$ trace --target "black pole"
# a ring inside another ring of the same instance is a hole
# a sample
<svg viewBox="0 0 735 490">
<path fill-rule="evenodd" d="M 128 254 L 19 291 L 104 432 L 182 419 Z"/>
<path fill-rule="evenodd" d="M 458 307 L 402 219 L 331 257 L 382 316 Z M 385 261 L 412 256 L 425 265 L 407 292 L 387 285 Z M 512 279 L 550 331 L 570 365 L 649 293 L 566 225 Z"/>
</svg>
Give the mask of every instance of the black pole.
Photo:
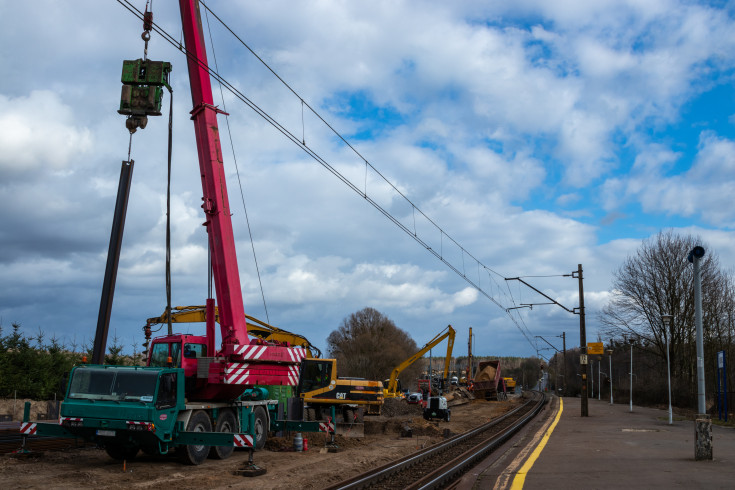
<svg viewBox="0 0 735 490">
<path fill-rule="evenodd" d="M 566 346 L 565 333 L 564 331 L 562 335 L 563 343 L 563 360 L 564 378 L 563 395 L 567 397 L 567 373 L 566 364 L 567 366 L 566 359 Z"/>
<path fill-rule="evenodd" d="M 580 368 L 582 380 L 581 401 L 581 417 L 588 417 L 588 393 L 587 389 L 588 375 L 588 367 L 587 350 L 586 335 L 583 286 L 583 272 L 582 265 L 578 264 L 577 276 L 579 283 L 579 293 L 580 305 L 579 309 L 580 321 L 580 347 L 581 351 Z"/>
<path fill-rule="evenodd" d="M 107 341 L 112 306 L 125 220 L 134 164 L 133 159 L 122 162 L 118 191 L 111 233 L 104 279 L 92 358 L 92 364 L 103 364 Z"/>
</svg>

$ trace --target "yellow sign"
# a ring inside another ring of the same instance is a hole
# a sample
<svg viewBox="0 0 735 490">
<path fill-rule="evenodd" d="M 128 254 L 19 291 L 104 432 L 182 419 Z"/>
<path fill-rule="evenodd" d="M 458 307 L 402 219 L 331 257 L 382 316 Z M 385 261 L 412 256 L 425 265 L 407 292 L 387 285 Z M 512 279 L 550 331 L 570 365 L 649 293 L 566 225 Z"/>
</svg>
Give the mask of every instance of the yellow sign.
<svg viewBox="0 0 735 490">
<path fill-rule="evenodd" d="M 588 343 L 587 346 L 587 354 L 590 355 L 603 355 L 604 353 L 604 346 L 602 342 L 595 342 L 593 343 Z"/>
</svg>

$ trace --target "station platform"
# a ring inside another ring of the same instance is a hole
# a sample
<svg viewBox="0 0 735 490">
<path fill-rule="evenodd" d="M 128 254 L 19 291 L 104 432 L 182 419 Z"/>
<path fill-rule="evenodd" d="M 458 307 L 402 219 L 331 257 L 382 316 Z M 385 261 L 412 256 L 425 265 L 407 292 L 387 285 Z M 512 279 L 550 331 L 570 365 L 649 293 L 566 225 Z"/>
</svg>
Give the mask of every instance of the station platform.
<svg viewBox="0 0 735 490">
<path fill-rule="evenodd" d="M 629 403 L 610 405 L 609 400 L 589 399 L 588 417 L 581 417 L 581 399 L 551 397 L 543 418 L 531 426 L 520 439 L 508 444 L 501 455 L 474 471 L 474 483 L 465 482 L 460 488 L 565 489 L 653 489 L 657 488 L 708 489 L 735 489 L 735 429 L 713 425 L 713 461 L 694 461 L 694 421 L 674 417 L 673 425 L 668 425 L 668 411 L 634 406 L 631 413 Z"/>
</svg>

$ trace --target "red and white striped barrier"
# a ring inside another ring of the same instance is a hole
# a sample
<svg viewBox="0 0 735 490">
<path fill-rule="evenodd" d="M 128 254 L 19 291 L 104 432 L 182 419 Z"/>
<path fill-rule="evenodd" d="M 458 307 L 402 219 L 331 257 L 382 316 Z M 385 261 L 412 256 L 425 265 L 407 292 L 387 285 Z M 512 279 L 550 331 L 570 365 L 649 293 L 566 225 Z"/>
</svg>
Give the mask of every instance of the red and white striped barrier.
<svg viewBox="0 0 735 490">
<path fill-rule="evenodd" d="M 246 447 L 248 448 L 253 447 L 253 437 L 249 435 L 245 434 L 234 434 L 234 447 Z"/>
<path fill-rule="evenodd" d="M 320 423 L 319 426 L 319 431 L 322 432 L 326 432 L 330 433 L 335 432 L 335 428 L 334 423 L 330 422 L 326 422 L 328 423 Z"/>
<path fill-rule="evenodd" d="M 20 432 L 23 434 L 30 435 L 34 435 L 36 432 L 37 428 L 37 424 L 33 423 L 23 422 L 20 426 Z"/>
<path fill-rule="evenodd" d="M 149 422 L 137 421 L 126 421 L 129 430 L 148 431 L 153 431 L 153 424 Z"/>
<path fill-rule="evenodd" d="M 297 386 L 299 377 L 299 366 L 294 364 L 263 367 L 257 363 L 239 363 L 235 362 L 225 364 L 224 377 L 225 384 L 251 384 L 251 378 L 257 379 L 259 384 L 276 384 L 290 386 Z"/>
</svg>

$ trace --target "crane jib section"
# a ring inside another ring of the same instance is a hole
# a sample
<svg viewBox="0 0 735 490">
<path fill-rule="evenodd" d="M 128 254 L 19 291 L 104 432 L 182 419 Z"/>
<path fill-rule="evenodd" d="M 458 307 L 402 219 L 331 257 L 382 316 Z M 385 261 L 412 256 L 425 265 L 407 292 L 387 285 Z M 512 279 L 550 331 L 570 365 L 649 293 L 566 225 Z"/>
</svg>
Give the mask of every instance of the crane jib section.
<svg viewBox="0 0 735 490">
<path fill-rule="evenodd" d="M 217 119 L 218 110 L 214 107 L 198 2 L 194 0 L 180 0 L 183 33 L 187 52 L 187 59 L 193 104 L 192 119 L 194 123 L 203 190 L 202 206 L 206 217 L 206 226 L 212 258 L 212 270 L 219 309 L 222 344 L 221 354 L 229 357 L 237 346 L 249 344 L 240 283 L 231 218 Z"/>
</svg>

